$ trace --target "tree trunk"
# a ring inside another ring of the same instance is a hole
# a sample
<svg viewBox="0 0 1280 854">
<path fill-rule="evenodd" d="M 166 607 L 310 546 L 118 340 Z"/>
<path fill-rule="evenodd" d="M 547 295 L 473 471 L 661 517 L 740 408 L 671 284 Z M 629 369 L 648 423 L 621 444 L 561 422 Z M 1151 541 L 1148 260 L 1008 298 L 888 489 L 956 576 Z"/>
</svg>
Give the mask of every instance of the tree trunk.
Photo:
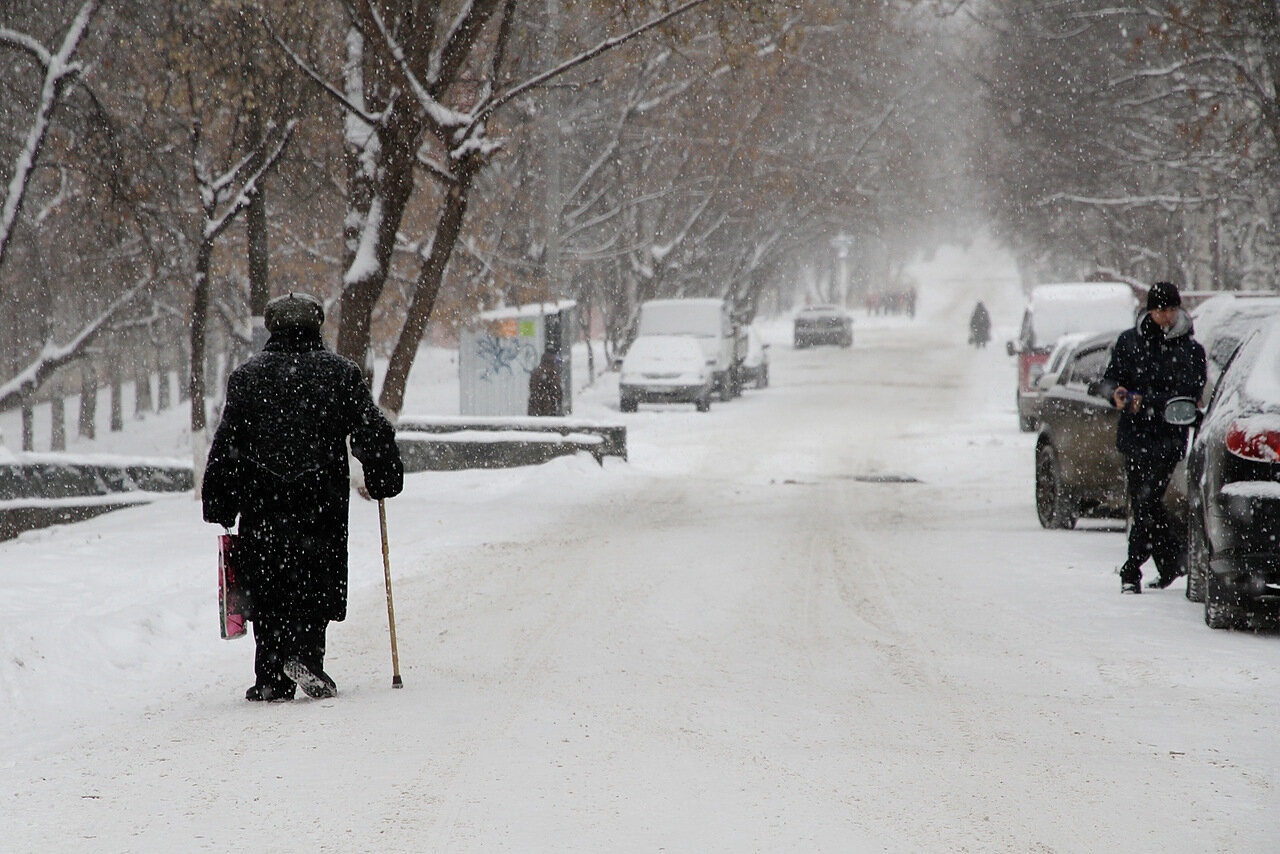
<svg viewBox="0 0 1280 854">
<path fill-rule="evenodd" d="M 177 371 L 178 379 L 177 385 L 178 399 L 181 404 L 189 401 L 190 391 L 189 383 L 183 382 L 182 378 L 189 375 L 190 355 L 188 351 L 190 342 L 180 337 L 178 345 L 178 367 Z"/>
<path fill-rule="evenodd" d="M 98 375 L 95 367 L 91 364 L 87 364 L 82 368 L 78 423 L 78 436 L 91 440 L 96 439 L 96 409 L 98 389 Z"/>
<path fill-rule="evenodd" d="M 446 194 L 445 203 L 428 256 L 423 263 L 402 330 L 391 356 L 379 401 L 381 408 L 390 415 L 398 415 L 403 406 L 406 383 L 420 342 L 440 290 L 446 268 L 464 221 L 472 182 L 483 163 L 476 157 L 458 163 L 455 170 L 457 182 L 450 186 Z"/>
<path fill-rule="evenodd" d="M 22 449 L 25 453 L 34 451 L 34 426 L 33 395 L 29 392 L 23 395 L 21 401 L 21 417 Z"/>
<path fill-rule="evenodd" d="M 206 429 L 205 394 L 205 363 L 206 331 L 209 295 L 209 275 L 213 245 L 209 240 L 203 240 L 197 252 L 191 316 L 190 341 L 190 364 L 189 389 L 191 409 L 190 425 L 192 434 L 203 433 Z"/>
<path fill-rule="evenodd" d="M 63 394 L 63 382 L 59 379 L 52 384 L 50 404 L 50 450 L 56 452 L 64 452 L 66 448 L 65 405 Z"/>
<path fill-rule="evenodd" d="M 134 363 L 135 404 L 134 417 L 139 419 L 153 410 L 153 400 L 150 373 L 145 359 L 140 352 L 136 357 Z"/>
<path fill-rule="evenodd" d="M 377 175 L 370 180 L 363 173 L 353 174 L 351 191 L 352 199 L 368 198 L 366 203 L 353 202 L 348 216 L 362 225 L 347 231 L 347 256 L 343 287 L 339 301 L 339 324 L 336 350 L 341 354 L 364 366 L 370 343 L 372 313 L 386 283 L 397 234 L 414 186 L 415 154 L 421 129 L 420 122 L 404 119 L 391 123 L 379 132 L 384 158 Z"/>
<path fill-rule="evenodd" d="M 156 362 L 157 372 L 157 412 L 162 412 L 170 408 L 172 401 L 170 382 L 170 371 L 167 365 L 162 351 L 157 347 L 157 358 Z"/>
<path fill-rule="evenodd" d="M 109 431 L 114 432 L 121 432 L 123 428 L 122 380 L 118 364 L 112 367 L 110 377 L 110 408 Z"/>
</svg>

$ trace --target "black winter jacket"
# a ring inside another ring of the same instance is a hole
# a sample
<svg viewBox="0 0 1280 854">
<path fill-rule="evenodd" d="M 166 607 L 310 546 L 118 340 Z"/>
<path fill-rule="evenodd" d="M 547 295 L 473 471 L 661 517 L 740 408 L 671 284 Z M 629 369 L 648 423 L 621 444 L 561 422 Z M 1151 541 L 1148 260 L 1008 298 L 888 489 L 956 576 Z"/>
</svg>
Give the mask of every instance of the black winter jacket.
<svg viewBox="0 0 1280 854">
<path fill-rule="evenodd" d="M 544 354 L 540 362 L 532 371 L 530 375 L 527 414 L 531 416 L 557 416 L 562 414 L 563 402 L 563 391 L 561 386 L 558 367 L 554 355 Z"/>
<path fill-rule="evenodd" d="M 1110 399 L 1119 386 L 1143 397 L 1143 406 L 1139 413 L 1122 412 L 1117 430 L 1116 447 L 1123 454 L 1130 456 L 1146 453 L 1173 454 L 1176 459 L 1185 451 L 1187 428 L 1167 424 L 1163 419 L 1164 403 L 1175 397 L 1188 397 L 1198 400 L 1206 383 L 1206 360 L 1204 348 L 1193 338 L 1193 325 L 1185 311 L 1180 311 L 1177 320 L 1166 334 L 1145 312 L 1134 327 L 1123 332 L 1116 341 L 1098 393 Z"/>
<path fill-rule="evenodd" d="M 375 405 L 356 363 L 326 350 L 318 331 L 277 330 L 260 353 L 230 374 L 226 405 L 212 443 L 202 485 L 204 520 L 230 527 L 240 518 L 236 563 L 251 596 L 251 614 L 344 620 L 347 595 L 347 539 L 350 484 L 346 440 L 350 436 L 352 453 L 363 465 L 368 494 L 380 500 L 400 493 L 403 483 L 403 468 L 392 425 Z"/>
</svg>

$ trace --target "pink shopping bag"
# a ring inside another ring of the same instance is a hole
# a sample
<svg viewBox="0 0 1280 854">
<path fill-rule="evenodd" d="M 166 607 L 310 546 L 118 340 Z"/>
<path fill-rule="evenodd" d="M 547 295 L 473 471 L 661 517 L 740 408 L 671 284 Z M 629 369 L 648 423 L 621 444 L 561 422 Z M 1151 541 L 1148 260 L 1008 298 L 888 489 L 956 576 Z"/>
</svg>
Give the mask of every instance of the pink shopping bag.
<svg viewBox="0 0 1280 854">
<path fill-rule="evenodd" d="M 233 639 L 244 636 L 247 631 L 247 593 L 236 577 L 234 554 L 237 538 L 235 534 L 224 534 L 219 536 L 218 586 L 221 634 L 222 639 Z"/>
</svg>

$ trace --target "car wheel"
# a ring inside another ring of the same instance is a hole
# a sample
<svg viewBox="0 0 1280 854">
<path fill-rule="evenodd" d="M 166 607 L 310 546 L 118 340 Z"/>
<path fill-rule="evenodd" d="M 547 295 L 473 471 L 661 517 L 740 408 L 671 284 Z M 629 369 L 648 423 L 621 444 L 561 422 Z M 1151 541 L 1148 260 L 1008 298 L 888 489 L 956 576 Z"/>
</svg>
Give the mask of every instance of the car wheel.
<svg viewBox="0 0 1280 854">
<path fill-rule="evenodd" d="M 698 398 L 695 402 L 696 411 L 704 413 L 710 411 L 711 403 L 710 392 L 708 391 Z"/>
<path fill-rule="evenodd" d="M 1205 602 L 1206 577 L 1208 573 L 1209 557 L 1200 513 L 1189 504 L 1188 509 L 1188 538 L 1186 598 L 1193 602 Z"/>
<path fill-rule="evenodd" d="M 1244 613 L 1238 596 L 1226 590 L 1213 572 L 1210 570 L 1205 573 L 1205 622 L 1212 629 L 1232 629 L 1243 624 Z"/>
<path fill-rule="evenodd" d="M 625 412 L 637 412 L 637 400 L 634 398 L 629 396 L 620 397 L 620 411 Z"/>
<path fill-rule="evenodd" d="M 1070 529 L 1075 527 L 1076 516 L 1069 497 L 1062 482 L 1061 472 L 1055 449 L 1049 445 L 1043 445 L 1037 450 L 1035 492 L 1037 516 L 1042 527 L 1049 529 Z"/>
</svg>

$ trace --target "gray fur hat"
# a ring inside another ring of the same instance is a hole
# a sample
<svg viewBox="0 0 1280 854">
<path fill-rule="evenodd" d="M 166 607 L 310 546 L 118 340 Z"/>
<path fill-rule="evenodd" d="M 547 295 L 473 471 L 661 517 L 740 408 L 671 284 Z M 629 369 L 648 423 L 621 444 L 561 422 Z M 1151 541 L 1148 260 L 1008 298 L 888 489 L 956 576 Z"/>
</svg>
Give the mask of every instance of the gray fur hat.
<svg viewBox="0 0 1280 854">
<path fill-rule="evenodd" d="M 308 328 L 319 331 L 325 319 L 325 314 L 322 302 L 311 294 L 291 292 L 275 298 L 268 302 L 265 310 L 264 321 L 267 331 L 273 332 L 286 327 L 295 327 Z"/>
</svg>

